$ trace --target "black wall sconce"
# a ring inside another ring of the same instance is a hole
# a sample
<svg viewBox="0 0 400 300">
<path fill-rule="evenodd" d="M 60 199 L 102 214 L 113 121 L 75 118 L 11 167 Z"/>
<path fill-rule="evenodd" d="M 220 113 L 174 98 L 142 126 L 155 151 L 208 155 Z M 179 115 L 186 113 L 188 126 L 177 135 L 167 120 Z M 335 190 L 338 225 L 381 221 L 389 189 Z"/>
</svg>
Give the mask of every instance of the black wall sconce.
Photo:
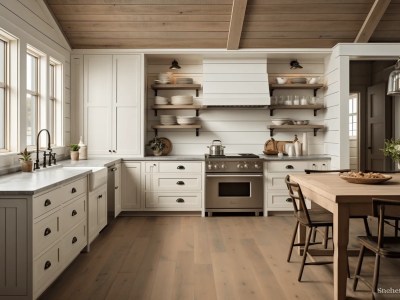
<svg viewBox="0 0 400 300">
<path fill-rule="evenodd" d="M 294 60 L 290 61 L 290 69 L 299 69 L 303 68 L 297 60 Z"/>
<path fill-rule="evenodd" d="M 175 59 L 172 61 L 172 62 L 170 67 L 168 68 L 174 70 L 181 69 L 181 67 Z"/>
</svg>

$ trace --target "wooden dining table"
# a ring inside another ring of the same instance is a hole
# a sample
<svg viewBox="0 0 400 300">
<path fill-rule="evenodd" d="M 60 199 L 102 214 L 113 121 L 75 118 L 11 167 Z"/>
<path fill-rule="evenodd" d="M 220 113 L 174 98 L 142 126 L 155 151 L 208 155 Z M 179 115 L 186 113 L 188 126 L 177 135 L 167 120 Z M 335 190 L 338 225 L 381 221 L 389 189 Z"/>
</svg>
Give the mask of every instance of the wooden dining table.
<svg viewBox="0 0 400 300">
<path fill-rule="evenodd" d="M 290 180 L 299 184 L 305 197 L 312 202 L 315 203 L 333 213 L 333 233 L 334 255 L 334 299 L 339 300 L 346 299 L 347 277 L 347 250 L 349 239 L 349 216 L 372 215 L 372 198 L 396 199 L 400 199 L 400 174 L 396 174 L 386 174 L 392 176 L 392 179 L 380 184 L 358 184 L 350 183 L 340 178 L 338 174 L 294 174 L 290 175 Z"/>
</svg>

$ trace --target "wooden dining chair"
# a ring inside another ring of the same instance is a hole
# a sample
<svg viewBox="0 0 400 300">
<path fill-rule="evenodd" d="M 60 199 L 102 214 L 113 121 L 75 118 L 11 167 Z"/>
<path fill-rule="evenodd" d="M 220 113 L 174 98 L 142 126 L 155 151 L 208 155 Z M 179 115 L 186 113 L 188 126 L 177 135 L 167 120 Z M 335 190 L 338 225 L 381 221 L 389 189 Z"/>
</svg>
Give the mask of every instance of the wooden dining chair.
<svg viewBox="0 0 400 300">
<path fill-rule="evenodd" d="M 377 293 L 377 287 L 379 279 L 380 263 L 380 257 L 391 258 L 400 258 L 400 237 L 392 236 L 385 236 L 385 220 L 400 220 L 400 215 L 397 209 L 397 213 L 393 212 L 395 207 L 400 207 L 400 200 L 373 199 L 373 216 L 378 218 L 378 229 L 377 236 L 361 236 L 357 238 L 361 244 L 361 248 L 353 282 L 353 291 L 355 291 L 359 280 L 363 281 L 368 287 L 370 287 L 373 293 Z M 360 275 L 362 265 L 365 252 L 365 248 L 375 253 L 375 264 L 372 285 L 362 277 Z M 390 214 L 389 211 L 393 211 Z"/>
<path fill-rule="evenodd" d="M 394 234 L 397 238 L 399 235 L 400 231 L 399 220 L 390 221 L 388 220 L 383 221 L 388 225 L 394 228 Z M 364 173 L 370 173 L 368 172 L 376 173 L 387 174 L 400 173 L 400 171 L 399 170 L 395 171 L 381 171 L 365 170 Z"/>
<path fill-rule="evenodd" d="M 349 172 L 352 170 L 350 169 L 339 169 L 323 170 L 319 170 L 305 169 L 305 173 L 307 174 L 318 173 L 318 174 L 323 173 L 344 173 Z M 362 215 L 360 216 L 352 216 L 349 218 L 354 219 L 363 219 L 366 235 L 370 236 L 372 234 L 371 233 L 368 222 L 368 216 Z M 325 249 L 326 248 L 326 244 L 328 237 L 328 233 L 329 232 L 325 231 L 326 232 L 324 241 L 325 245 Z"/>
<path fill-rule="evenodd" d="M 288 174 L 285 179 L 294 210 L 294 215 L 296 219 L 296 224 L 292 238 L 287 261 L 290 262 L 293 249 L 296 246 L 304 246 L 301 266 L 297 281 L 301 281 L 301 280 L 305 265 L 319 265 L 332 264 L 332 261 L 306 262 L 309 246 L 317 244 L 321 244 L 321 242 L 311 242 L 312 233 L 319 227 L 333 227 L 333 214 L 325 210 L 321 211 L 314 211 L 308 210 L 300 187 L 298 183 L 292 182 L 290 181 L 290 177 Z M 308 230 L 305 243 L 295 243 L 297 232 L 300 225 L 304 226 Z"/>
</svg>

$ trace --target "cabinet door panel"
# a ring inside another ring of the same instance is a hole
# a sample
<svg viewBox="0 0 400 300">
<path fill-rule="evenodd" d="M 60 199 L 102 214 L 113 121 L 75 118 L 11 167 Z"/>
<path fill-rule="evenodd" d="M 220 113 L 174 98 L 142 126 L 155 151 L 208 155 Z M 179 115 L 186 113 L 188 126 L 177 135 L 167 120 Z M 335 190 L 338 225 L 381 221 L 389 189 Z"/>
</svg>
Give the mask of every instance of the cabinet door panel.
<svg viewBox="0 0 400 300">
<path fill-rule="evenodd" d="M 109 154 L 109 150 L 112 150 L 111 139 L 111 131 L 109 119 L 110 119 L 110 112 L 109 108 L 105 107 L 88 107 L 86 117 L 87 129 L 87 133 L 86 137 L 88 146 L 88 154 Z"/>
<path fill-rule="evenodd" d="M 137 118 L 140 114 L 136 107 L 117 107 L 116 112 L 116 150 L 118 155 L 136 155 L 140 153 L 140 139 L 140 118 Z"/>
<path fill-rule="evenodd" d="M 117 94 L 116 101 L 119 106 L 140 106 L 140 55 L 114 55 L 114 61 L 116 76 L 116 90 Z"/>
<path fill-rule="evenodd" d="M 122 166 L 121 182 L 122 188 L 122 210 L 137 209 L 141 207 L 140 200 L 141 181 L 140 170 L 140 163 L 123 163 Z"/>
</svg>

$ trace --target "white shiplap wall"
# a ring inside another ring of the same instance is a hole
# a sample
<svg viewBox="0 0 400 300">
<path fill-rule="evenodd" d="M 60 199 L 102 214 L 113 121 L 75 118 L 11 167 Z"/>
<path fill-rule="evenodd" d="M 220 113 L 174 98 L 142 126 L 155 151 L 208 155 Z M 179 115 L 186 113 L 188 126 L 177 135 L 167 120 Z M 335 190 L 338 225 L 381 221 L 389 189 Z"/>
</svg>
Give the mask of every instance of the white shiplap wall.
<svg viewBox="0 0 400 300">
<path fill-rule="evenodd" d="M 215 139 L 220 139 L 226 147 L 225 153 L 244 152 L 262 153 L 265 142 L 270 138 L 267 126 L 271 119 L 268 109 L 249 109 L 237 108 L 233 109 L 209 108 L 200 112 L 199 121 L 202 125 L 199 137 L 195 136 L 194 130 L 159 130 L 159 136 L 169 138 L 173 144 L 172 155 L 204 154 L 208 151 L 207 147 Z M 157 77 L 158 73 L 171 71 L 168 68 L 174 58 L 178 60 L 183 69 L 174 71 L 176 77 L 192 77 L 196 83 L 202 84 L 202 78 L 203 70 L 201 57 L 184 56 L 167 58 L 147 55 L 147 132 L 146 142 L 155 135 L 150 125 L 159 123 L 158 117 L 155 117 L 151 106 L 154 102 L 154 92 L 150 89 L 151 84 Z M 301 72 L 288 69 L 288 60 L 276 60 L 272 59 L 267 62 L 271 82 L 278 76 L 301 76 L 306 75 L 312 77 L 324 75 L 324 63 L 323 59 L 302 62 L 304 68 Z M 276 110 L 274 117 L 289 117 L 295 119 L 306 119 L 315 124 L 324 124 L 324 116 L 320 111 L 315 118 L 312 111 Z M 312 132 L 308 132 L 309 150 L 310 154 L 324 154 L 324 133 L 319 133 L 315 138 Z M 275 95 L 284 94 L 312 95 L 312 90 L 294 90 L 282 91 L 276 90 Z M 277 140 L 293 140 L 295 132 L 277 132 L 273 137 Z M 196 95 L 191 91 L 159 91 L 159 95 L 170 97 L 171 95 L 186 94 Z M 195 115 L 195 111 L 159 111 L 158 114 Z M 202 91 L 195 101 L 202 104 Z M 301 140 L 302 132 L 296 132 Z M 320 91 L 320 96 L 324 92 Z"/>
</svg>

